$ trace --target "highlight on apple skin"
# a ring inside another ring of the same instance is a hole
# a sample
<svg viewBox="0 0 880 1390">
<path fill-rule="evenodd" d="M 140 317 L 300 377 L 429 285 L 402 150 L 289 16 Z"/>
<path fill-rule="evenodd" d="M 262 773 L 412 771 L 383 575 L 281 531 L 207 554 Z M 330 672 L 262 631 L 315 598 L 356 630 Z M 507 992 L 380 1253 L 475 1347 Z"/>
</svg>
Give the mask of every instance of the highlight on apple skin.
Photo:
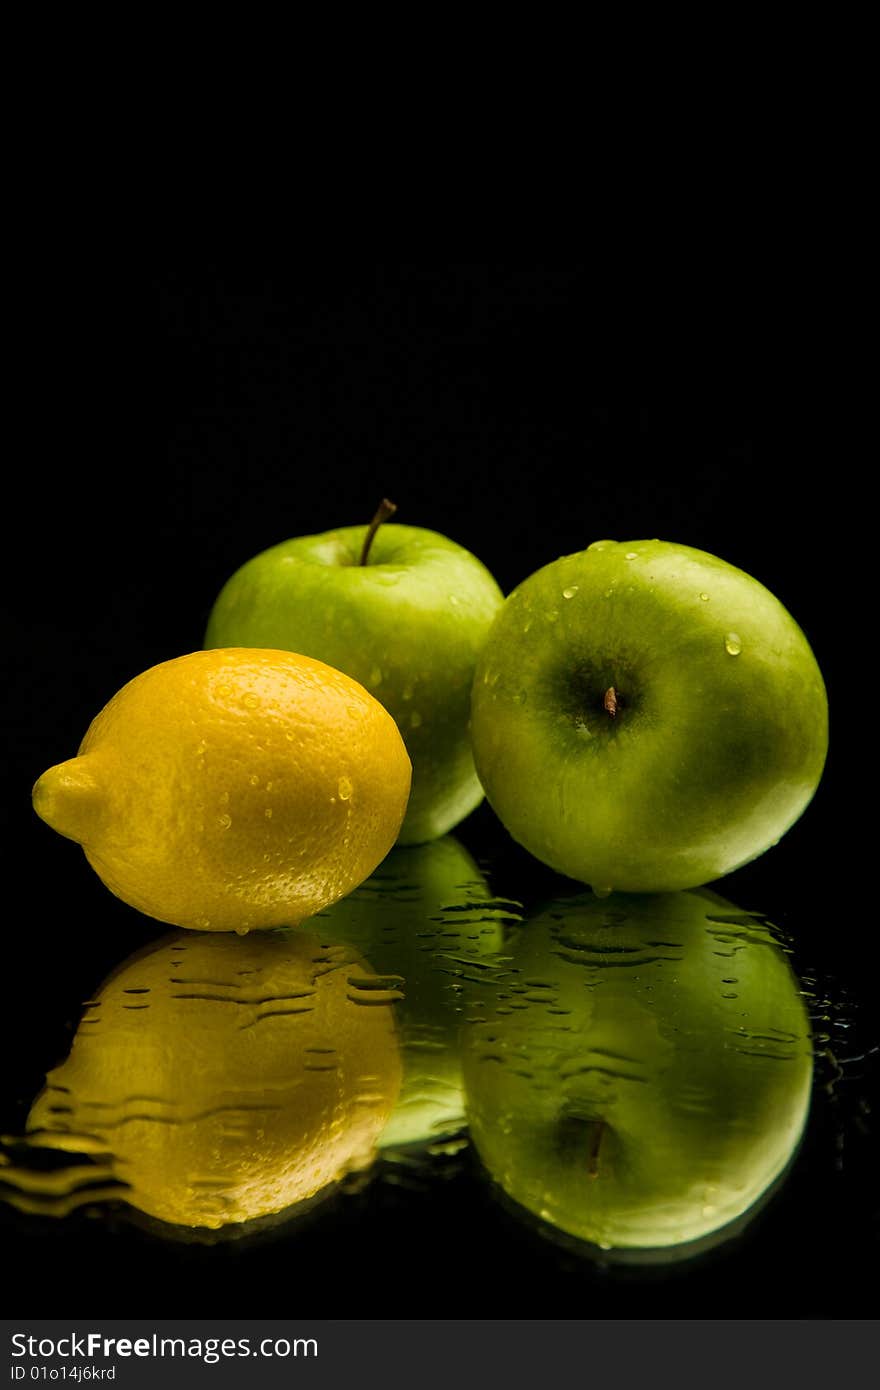
<svg viewBox="0 0 880 1390">
<path fill-rule="evenodd" d="M 589 892 L 551 902 L 517 931 L 483 996 L 481 1020 L 462 1031 L 463 1071 L 470 1134 L 489 1176 L 515 1205 L 591 1250 L 632 1258 L 679 1259 L 742 1228 L 789 1166 L 805 1127 L 810 1102 L 813 1060 L 809 1020 L 799 985 L 768 923 L 704 889 L 668 895 L 614 895 L 601 901 Z"/>
<path fill-rule="evenodd" d="M 698 550 L 660 541 L 600 542 L 577 554 L 562 557 L 532 574 L 510 594 L 495 620 L 477 663 L 472 695 L 472 739 L 476 768 L 490 803 L 513 838 L 549 867 L 592 886 L 596 892 L 664 892 L 700 886 L 739 867 L 773 846 L 806 809 L 820 782 L 828 743 L 828 709 L 822 674 L 805 636 L 781 603 L 758 581 L 724 561 Z"/>
</svg>

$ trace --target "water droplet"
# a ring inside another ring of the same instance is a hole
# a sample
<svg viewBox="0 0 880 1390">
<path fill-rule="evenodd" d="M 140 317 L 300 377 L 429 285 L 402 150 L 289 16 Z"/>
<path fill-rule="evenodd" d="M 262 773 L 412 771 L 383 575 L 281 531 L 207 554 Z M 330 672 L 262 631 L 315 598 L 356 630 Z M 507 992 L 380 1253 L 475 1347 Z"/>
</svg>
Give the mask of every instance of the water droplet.
<svg viewBox="0 0 880 1390">
<path fill-rule="evenodd" d="M 600 552 L 605 549 L 610 545 L 616 544 L 616 542 L 604 540 L 594 542 L 588 547 L 588 551 L 595 551 Z"/>
<path fill-rule="evenodd" d="M 558 621 L 558 610 L 552 609 L 546 612 L 545 616 L 547 621 L 552 623 Z"/>
<path fill-rule="evenodd" d="M 420 713 L 414 710 L 410 716 L 410 725 L 413 729 L 419 727 L 422 723 L 422 717 Z"/>
<path fill-rule="evenodd" d="M 613 890 L 610 885 L 601 885 L 593 884 L 592 889 L 595 896 L 599 898 L 605 898 L 610 896 Z"/>
<path fill-rule="evenodd" d="M 257 774 L 252 774 L 249 779 L 251 786 L 259 786 L 259 778 Z"/>
<path fill-rule="evenodd" d="M 245 706 L 251 709 L 257 708 L 259 704 L 259 697 L 252 692 L 246 692 L 243 697 L 243 702 Z"/>
<path fill-rule="evenodd" d="M 235 928 L 235 934 L 241 936 L 245 936 L 249 933 L 250 929 L 248 926 L 240 926 Z"/>
<path fill-rule="evenodd" d="M 740 655 L 742 648 L 741 640 L 736 633 L 730 632 L 725 637 L 725 648 L 728 654 L 732 656 Z"/>
<path fill-rule="evenodd" d="M 382 671 L 378 666 L 374 666 L 371 670 L 368 678 L 370 686 L 378 686 L 382 680 Z"/>
<path fill-rule="evenodd" d="M 264 813 L 264 814 L 267 819 L 271 819 L 273 815 L 273 809 L 270 807 L 266 807 Z"/>
<path fill-rule="evenodd" d="M 701 601 L 709 601 L 709 596 L 706 592 L 701 592 L 699 596 Z"/>
<path fill-rule="evenodd" d="M 338 793 L 340 800 L 347 801 L 351 797 L 353 790 L 353 785 L 351 781 L 348 777 L 342 776 L 338 782 Z"/>
<path fill-rule="evenodd" d="M 513 695 L 513 702 L 518 705 L 523 705 L 527 700 L 527 692 L 524 690 L 520 690 Z"/>
<path fill-rule="evenodd" d="M 226 829 L 230 827 L 232 823 L 231 817 L 227 814 L 219 815 L 218 822 L 222 828 Z"/>
<path fill-rule="evenodd" d="M 562 595 L 564 599 L 570 599 L 578 592 L 578 585 L 572 585 L 562 590 Z"/>
<path fill-rule="evenodd" d="M 202 929 L 206 929 L 210 927 L 210 919 L 206 917 L 200 917 L 196 919 L 196 926 Z"/>
<path fill-rule="evenodd" d="M 610 598 L 613 593 L 613 589 L 609 587 L 604 593 L 604 598 Z"/>
<path fill-rule="evenodd" d="M 637 558 L 637 552 L 627 552 L 625 555 L 625 560 L 629 561 Z"/>
<path fill-rule="evenodd" d="M 528 633 L 531 628 L 532 624 L 532 620 L 530 618 L 524 625 L 522 630 L 524 636 Z"/>
<path fill-rule="evenodd" d="M 460 603 L 460 599 L 455 595 L 449 595 L 449 603 L 457 607 Z"/>
</svg>

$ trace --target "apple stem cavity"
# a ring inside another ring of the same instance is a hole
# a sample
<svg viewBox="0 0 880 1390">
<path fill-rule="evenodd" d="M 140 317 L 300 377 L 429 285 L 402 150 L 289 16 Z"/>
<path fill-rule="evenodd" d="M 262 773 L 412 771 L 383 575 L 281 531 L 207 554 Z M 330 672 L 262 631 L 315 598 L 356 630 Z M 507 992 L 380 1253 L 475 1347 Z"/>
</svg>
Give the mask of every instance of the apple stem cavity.
<svg viewBox="0 0 880 1390">
<path fill-rule="evenodd" d="M 614 686 L 610 686 L 606 691 L 603 700 L 603 705 L 605 710 L 611 718 L 615 718 L 619 707 L 618 696 Z"/>
<path fill-rule="evenodd" d="M 367 564 L 369 552 L 374 538 L 378 528 L 396 512 L 397 508 L 396 504 L 387 498 L 383 498 L 368 528 L 364 541 L 358 565 L 363 566 Z"/>
</svg>

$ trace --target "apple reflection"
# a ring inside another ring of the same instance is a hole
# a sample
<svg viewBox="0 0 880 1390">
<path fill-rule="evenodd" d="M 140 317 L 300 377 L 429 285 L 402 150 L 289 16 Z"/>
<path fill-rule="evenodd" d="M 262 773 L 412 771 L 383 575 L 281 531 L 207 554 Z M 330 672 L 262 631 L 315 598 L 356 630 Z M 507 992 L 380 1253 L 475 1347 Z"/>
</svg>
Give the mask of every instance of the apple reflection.
<svg viewBox="0 0 880 1390">
<path fill-rule="evenodd" d="M 27 1126 L 30 1145 L 89 1156 L 103 1176 L 126 1184 L 116 1192 L 132 1207 L 170 1226 L 216 1230 L 295 1210 L 326 1191 L 346 1174 L 368 1167 L 399 1092 L 401 1065 L 391 1004 L 400 996 L 395 983 L 377 976 L 358 953 L 302 930 L 276 930 L 246 936 L 175 932 L 128 959 L 109 977 L 86 1006 L 68 1058 L 50 1074 L 31 1110 Z"/>
<path fill-rule="evenodd" d="M 399 978 L 403 997 L 395 1008 L 403 1061 L 403 1079 L 399 1101 L 378 1143 L 384 1149 L 425 1145 L 464 1131 L 465 1121 L 459 1034 L 472 996 L 502 948 L 506 928 L 521 919 L 516 902 L 495 898 L 473 858 L 452 835 L 427 844 L 394 848 L 367 882 L 313 919 L 324 941 L 347 943 L 363 953 L 377 970 Z"/>
<path fill-rule="evenodd" d="M 666 895 L 594 897 L 590 892 L 552 903 L 518 931 L 481 1002 L 478 1020 L 463 1034 L 463 1071 L 471 1136 L 487 1171 L 508 1197 L 555 1230 L 617 1258 L 673 1259 L 697 1252 L 739 1230 L 790 1163 L 807 1119 L 812 1081 L 812 1049 L 807 1011 L 787 960 L 765 919 L 740 911 L 707 889 Z"/>
</svg>

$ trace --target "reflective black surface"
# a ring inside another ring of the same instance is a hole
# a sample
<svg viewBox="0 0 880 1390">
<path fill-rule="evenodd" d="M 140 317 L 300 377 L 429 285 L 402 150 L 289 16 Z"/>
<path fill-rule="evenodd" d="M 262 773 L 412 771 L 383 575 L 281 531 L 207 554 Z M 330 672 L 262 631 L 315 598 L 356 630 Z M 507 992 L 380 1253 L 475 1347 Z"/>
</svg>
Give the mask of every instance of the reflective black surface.
<svg viewBox="0 0 880 1390">
<path fill-rule="evenodd" d="M 103 1201 L 62 1218 L 0 1205 L 13 1312 L 228 1313 L 370 1316 L 856 1316 L 874 1312 L 865 1274 L 877 1245 L 878 965 L 867 754 L 872 746 L 869 676 L 843 615 L 864 606 L 865 583 L 835 477 L 841 466 L 823 433 L 822 398 L 808 377 L 779 391 L 769 421 L 755 409 L 753 358 L 759 329 L 744 307 L 619 315 L 613 336 L 596 321 L 595 278 L 590 268 L 344 266 L 269 278 L 210 271 L 147 282 L 123 267 L 92 263 L 89 276 L 63 265 L 46 301 L 39 465 L 24 468 L 14 500 L 31 542 L 7 595 L 5 878 L 2 1134 L 9 1165 L 34 1164 L 16 1145 L 48 1074 L 68 1057 L 87 1002 L 134 953 L 153 950 L 166 931 L 110 896 L 75 845 L 53 835 L 30 811 L 30 785 L 46 767 L 73 753 L 89 721 L 120 685 L 151 664 L 199 647 L 212 600 L 233 569 L 259 550 L 289 536 L 368 519 L 383 493 L 398 502 L 400 521 L 432 527 L 469 546 L 508 590 L 539 565 L 601 537 L 662 536 L 717 553 L 767 583 L 803 626 L 827 680 L 832 719 L 831 756 L 814 803 L 777 847 L 711 889 L 782 930 L 811 1016 L 814 1069 L 809 1123 L 788 1172 L 743 1231 L 687 1261 L 655 1265 L 608 1263 L 532 1219 L 488 1182 L 475 1149 L 462 1135 L 447 1072 L 433 1098 L 439 1141 L 385 1153 L 284 1223 L 271 1218 L 246 1238 L 184 1237 L 141 1210 Z M 520 851 L 485 804 L 454 832 L 485 886 L 475 890 L 504 930 L 582 892 Z M 376 973 L 413 975 L 387 942 Z M 388 1005 L 412 1039 L 432 1040 L 398 1003 Z M 347 921 L 365 957 L 369 923 Z"/>
</svg>

